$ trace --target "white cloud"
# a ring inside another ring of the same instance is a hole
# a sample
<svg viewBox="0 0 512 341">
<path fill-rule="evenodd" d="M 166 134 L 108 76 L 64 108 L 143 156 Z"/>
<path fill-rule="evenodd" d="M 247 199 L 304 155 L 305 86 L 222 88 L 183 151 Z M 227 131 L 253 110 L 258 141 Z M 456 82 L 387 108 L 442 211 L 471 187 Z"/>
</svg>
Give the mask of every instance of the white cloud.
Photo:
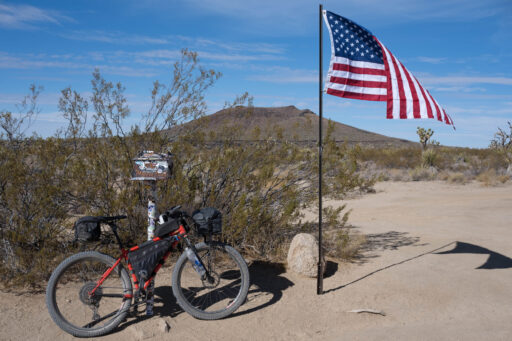
<svg viewBox="0 0 512 341">
<path fill-rule="evenodd" d="M 313 70 L 301 69 L 294 69 L 287 67 L 274 66 L 274 67 L 265 68 L 263 72 L 259 74 L 255 74 L 248 77 L 246 77 L 250 80 L 260 81 L 274 83 L 318 83 L 318 72 Z"/>
<path fill-rule="evenodd" d="M 429 57 L 421 56 L 416 58 L 418 59 L 416 60 L 420 60 L 418 61 L 432 64 L 439 64 L 444 62 L 447 58 L 439 57 Z"/>
<path fill-rule="evenodd" d="M 0 26 L 12 29 L 33 29 L 35 24 L 45 24 L 47 23 L 59 25 L 65 21 L 74 21 L 73 19 L 55 10 L 47 10 L 28 5 L 18 5 L 0 4 Z"/>
<path fill-rule="evenodd" d="M 87 72 L 92 72 L 95 68 L 99 68 L 103 72 L 107 74 L 135 77 L 152 77 L 158 74 L 157 70 L 146 67 L 139 67 L 131 65 L 126 65 L 126 63 L 116 62 L 111 64 L 103 63 L 95 63 L 88 61 L 81 55 L 49 55 L 41 54 L 37 55 L 33 54 L 12 55 L 5 52 L 0 52 L 0 69 L 40 69 L 49 68 L 75 70 Z"/>
<path fill-rule="evenodd" d="M 76 30 L 74 31 L 68 31 L 58 34 L 63 38 L 73 40 L 84 41 L 99 42 L 113 44 L 130 44 L 139 45 L 146 44 L 159 45 L 172 43 L 169 39 L 162 37 L 154 37 L 135 34 L 127 34 L 120 32 L 112 32 L 100 30 L 84 31 L 86 30 Z"/>
<path fill-rule="evenodd" d="M 427 85 L 460 85 L 483 84 L 512 85 L 512 78 L 508 77 L 496 76 L 446 76 L 440 77 L 436 76 L 424 75 L 419 74 L 418 78 L 422 84 Z"/>
</svg>

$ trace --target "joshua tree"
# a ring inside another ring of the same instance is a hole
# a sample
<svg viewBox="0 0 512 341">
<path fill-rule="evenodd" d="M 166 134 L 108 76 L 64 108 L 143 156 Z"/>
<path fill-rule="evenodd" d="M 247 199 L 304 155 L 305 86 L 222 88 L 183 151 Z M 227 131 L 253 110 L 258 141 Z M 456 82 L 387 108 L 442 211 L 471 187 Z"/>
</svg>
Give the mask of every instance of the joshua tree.
<svg viewBox="0 0 512 341">
<path fill-rule="evenodd" d="M 423 150 L 425 150 L 430 146 L 436 146 L 440 143 L 430 138 L 433 136 L 434 132 L 432 129 L 426 129 L 419 127 L 417 127 L 417 133 L 419 137 Z"/>
<path fill-rule="evenodd" d="M 490 144 L 490 148 L 495 150 L 503 156 L 506 161 L 508 165 L 507 174 L 512 175 L 512 125 L 510 121 L 508 121 L 509 132 L 498 127 L 498 131 L 494 134 L 494 138 L 492 139 Z"/>
</svg>

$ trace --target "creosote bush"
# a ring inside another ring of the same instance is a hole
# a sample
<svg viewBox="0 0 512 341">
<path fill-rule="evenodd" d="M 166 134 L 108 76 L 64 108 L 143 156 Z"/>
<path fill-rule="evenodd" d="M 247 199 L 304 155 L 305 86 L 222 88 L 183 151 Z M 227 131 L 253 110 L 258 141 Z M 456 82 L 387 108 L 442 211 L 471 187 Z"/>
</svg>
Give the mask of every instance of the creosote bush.
<svg viewBox="0 0 512 341">
<path fill-rule="evenodd" d="M 4 285 L 43 287 L 51 272 L 62 259 L 83 247 L 73 243 L 72 226 L 77 217 L 84 215 L 111 215 L 126 214 L 129 218 L 121 223 L 121 238 L 131 244 L 142 242 L 146 235 L 146 215 L 147 191 L 143 184 L 129 181 L 132 159 L 142 150 L 168 151 L 174 154 L 174 176 L 158 183 L 158 206 L 163 210 L 178 203 L 189 210 L 205 206 L 217 207 L 224 215 L 223 239 L 233 244 L 247 255 L 259 259 L 276 259 L 283 247 L 296 232 L 307 229 L 308 223 L 303 221 L 302 209 L 315 207 L 318 187 L 317 150 L 302 147 L 279 138 L 279 126 L 272 132 L 254 131 L 256 142 L 240 144 L 236 137 L 237 130 L 246 128 L 234 125 L 206 134 L 202 128 L 208 123 L 204 93 L 220 77 L 219 73 L 201 68 L 195 53 L 184 50 L 180 60 L 175 64 L 169 85 L 155 81 L 151 94 L 151 102 L 140 123 L 128 128 L 125 122 L 130 113 L 122 85 L 106 81 L 98 70 L 94 71 L 91 83 L 93 93 L 89 98 L 68 87 L 61 92 L 59 109 L 69 124 L 51 137 L 25 136 L 26 127 L 37 115 L 37 99 L 40 89 L 34 87 L 22 103 L 19 116 L 3 110 L 0 114 L 0 273 Z M 365 179 L 357 175 L 359 150 L 336 144 L 331 137 L 332 128 L 330 124 L 324 143 L 324 194 L 333 198 L 342 198 L 349 190 L 370 188 L 375 179 Z M 348 212 L 341 208 L 325 211 L 325 228 L 343 235 Z M 85 246 L 113 254 L 118 252 L 107 234 L 102 242 Z M 247 115 L 251 114 L 251 99 L 246 93 L 227 107 L 248 104 Z M 196 118 L 195 124 L 184 124 Z"/>
</svg>

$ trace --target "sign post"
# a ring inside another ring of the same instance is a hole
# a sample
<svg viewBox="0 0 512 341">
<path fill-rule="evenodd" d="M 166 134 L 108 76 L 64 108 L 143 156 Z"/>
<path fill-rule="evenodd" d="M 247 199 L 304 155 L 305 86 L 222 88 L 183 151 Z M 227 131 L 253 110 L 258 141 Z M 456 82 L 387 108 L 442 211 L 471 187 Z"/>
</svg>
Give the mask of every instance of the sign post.
<svg viewBox="0 0 512 341">
<path fill-rule="evenodd" d="M 141 181 L 150 187 L 150 192 L 148 196 L 148 202 L 147 209 L 148 215 L 147 240 L 152 240 L 154 237 L 154 233 L 156 225 L 156 221 L 158 216 L 157 211 L 157 180 L 162 180 L 170 177 L 172 167 L 171 154 L 157 154 L 152 151 L 143 151 L 138 157 L 134 159 L 134 162 L 131 181 Z M 153 294 L 154 288 L 154 279 L 147 288 L 146 297 L 146 315 L 153 316 L 153 310 L 154 298 Z"/>
</svg>

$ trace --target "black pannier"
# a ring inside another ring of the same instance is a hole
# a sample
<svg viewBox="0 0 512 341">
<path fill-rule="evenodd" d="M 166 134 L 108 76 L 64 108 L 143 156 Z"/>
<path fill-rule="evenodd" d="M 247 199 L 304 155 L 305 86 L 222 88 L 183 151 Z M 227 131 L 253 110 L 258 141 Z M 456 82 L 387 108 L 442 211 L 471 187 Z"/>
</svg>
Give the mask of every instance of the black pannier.
<svg viewBox="0 0 512 341">
<path fill-rule="evenodd" d="M 101 221 L 98 217 L 86 216 L 85 217 L 79 218 L 76 222 L 74 226 L 75 234 L 75 240 L 84 242 L 97 241 L 100 239 L 101 233 L 100 223 Z"/>
<path fill-rule="evenodd" d="M 141 244 L 137 250 L 128 253 L 128 262 L 132 265 L 135 276 L 136 275 L 139 282 L 141 281 L 143 276 L 147 280 L 151 275 L 153 271 L 166 252 L 171 248 L 171 238 L 165 238 L 155 242 L 151 240 Z"/>
<path fill-rule="evenodd" d="M 211 234 L 211 235 L 218 234 L 222 234 L 222 215 L 220 211 L 214 208 L 202 208 L 202 209 L 194 211 L 193 218 L 196 224 L 198 234 L 203 236 Z"/>
<path fill-rule="evenodd" d="M 155 231 L 154 233 L 155 237 L 161 237 L 167 235 L 172 232 L 173 232 L 179 228 L 179 224 L 176 220 L 171 218 L 162 224 L 156 226 Z"/>
</svg>

